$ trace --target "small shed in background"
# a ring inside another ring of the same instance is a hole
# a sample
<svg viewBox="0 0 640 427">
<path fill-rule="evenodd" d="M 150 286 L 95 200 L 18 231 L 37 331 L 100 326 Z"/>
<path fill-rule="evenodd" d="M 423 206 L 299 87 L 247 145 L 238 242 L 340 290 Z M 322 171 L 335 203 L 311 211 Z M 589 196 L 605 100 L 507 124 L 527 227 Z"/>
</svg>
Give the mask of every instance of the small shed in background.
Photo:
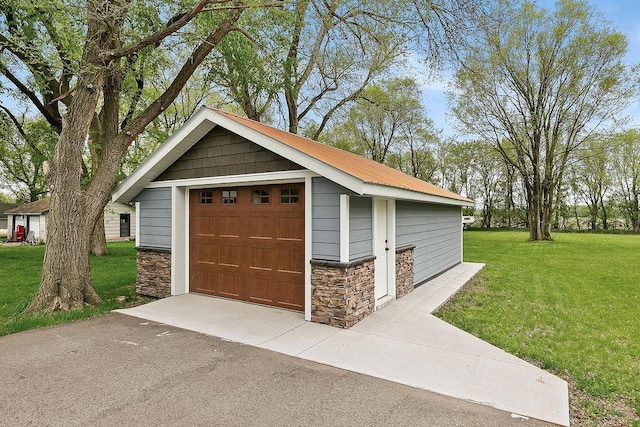
<svg viewBox="0 0 640 427">
<path fill-rule="evenodd" d="M 7 217 L 8 240 L 25 240 L 28 236 L 31 230 L 33 233 L 34 242 L 46 243 L 47 231 L 46 223 L 49 211 L 50 200 L 47 198 L 15 207 L 4 212 Z M 107 241 L 120 241 L 132 239 L 135 235 L 136 230 L 135 215 L 135 210 L 132 206 L 121 203 L 109 203 L 105 208 L 104 213 L 105 233 Z M 24 227 L 24 235 L 18 235 L 18 231 L 20 226 Z"/>
</svg>

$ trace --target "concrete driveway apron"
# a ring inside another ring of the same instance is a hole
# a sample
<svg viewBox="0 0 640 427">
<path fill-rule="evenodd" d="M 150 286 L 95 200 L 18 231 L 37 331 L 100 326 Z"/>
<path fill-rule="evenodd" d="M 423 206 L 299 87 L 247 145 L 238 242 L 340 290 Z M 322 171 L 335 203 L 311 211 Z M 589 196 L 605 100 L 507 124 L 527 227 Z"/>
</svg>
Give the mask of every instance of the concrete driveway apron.
<svg viewBox="0 0 640 427">
<path fill-rule="evenodd" d="M 520 415 L 567 426 L 569 422 L 568 385 L 565 381 L 435 317 L 431 313 L 445 302 L 482 268 L 482 264 L 462 263 L 374 313 L 350 329 L 346 330 L 304 321 L 301 313 L 193 294 L 175 296 L 118 312 L 254 346 L 395 382 L 492 407 Z"/>
</svg>

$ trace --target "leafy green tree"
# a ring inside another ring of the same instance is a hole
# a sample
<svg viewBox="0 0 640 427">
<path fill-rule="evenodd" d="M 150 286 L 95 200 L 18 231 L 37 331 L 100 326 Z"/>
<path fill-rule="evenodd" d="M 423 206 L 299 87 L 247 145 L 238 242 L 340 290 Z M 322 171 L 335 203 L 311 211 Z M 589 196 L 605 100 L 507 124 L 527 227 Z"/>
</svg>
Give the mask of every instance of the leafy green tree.
<svg viewBox="0 0 640 427">
<path fill-rule="evenodd" d="M 389 158 L 388 165 L 402 171 L 407 174 L 428 182 L 435 183 L 438 164 L 434 154 L 435 148 L 439 142 L 439 137 L 433 128 L 430 118 L 424 117 L 422 123 L 406 125 L 403 129 L 403 143 L 400 147 L 398 153 L 393 153 Z"/>
<path fill-rule="evenodd" d="M 249 2 L 205 0 L 190 4 L 126 0 L 88 1 L 81 6 L 64 1 L 31 3 L 18 0 L 3 1 L 0 23 L 1 71 L 4 85 L 12 87 L 15 94 L 29 101 L 60 134 L 46 176 L 51 192 L 51 206 L 48 224 L 48 239 L 40 288 L 30 306 L 31 311 L 67 309 L 100 302 L 91 282 L 89 263 L 90 237 L 114 186 L 122 158 L 128 147 L 158 115 L 168 108 L 200 64 L 225 36 L 236 29 L 238 18 L 253 4 Z M 140 80 L 140 61 L 152 61 L 157 73 L 167 55 L 153 55 L 157 51 L 170 52 L 178 46 L 191 52 L 173 77 L 167 89 L 145 105 L 141 105 L 142 97 L 124 100 L 123 88 Z M 91 153 L 92 165 L 90 177 L 83 183 L 83 158 L 87 142 Z"/>
<path fill-rule="evenodd" d="M 501 193 L 501 183 L 506 181 L 504 171 L 502 158 L 496 150 L 489 144 L 483 141 L 474 141 L 469 144 L 473 153 L 474 159 L 473 166 L 477 183 L 477 197 L 482 204 L 482 226 L 486 228 L 491 228 L 494 215 L 499 204 L 504 197 Z"/>
<path fill-rule="evenodd" d="M 6 188 L 10 189 L 15 196 L 17 201 L 24 203 L 35 201 L 47 195 L 48 187 L 43 171 L 43 163 L 51 157 L 58 135 L 43 119 L 37 120 L 27 120 L 23 117 L 18 118 L 8 109 L 0 106 L 0 182 Z"/>
<path fill-rule="evenodd" d="M 477 147 L 473 141 L 453 141 L 446 151 L 447 158 L 445 162 L 447 166 L 445 173 L 446 177 L 447 187 L 449 190 L 466 196 L 472 199 L 474 194 L 472 174 L 475 168 L 476 154 Z"/>
<path fill-rule="evenodd" d="M 480 42 L 465 53 L 465 66 L 456 75 L 455 114 L 468 132 L 490 142 L 501 152 L 504 159 L 518 171 L 526 192 L 529 234 L 532 240 L 550 239 L 553 212 L 565 174 L 568 159 L 596 130 L 609 121 L 626 106 L 632 93 L 631 81 L 623 61 L 627 46 L 626 36 L 616 31 L 583 1 L 561 0 L 553 12 L 546 11 L 529 2 L 516 7 L 501 1 L 495 12 L 497 25 L 487 28 Z"/>
<path fill-rule="evenodd" d="M 415 133 L 420 129 L 425 136 L 430 130 L 430 121 L 424 117 L 424 108 L 421 104 L 420 97 L 420 91 L 416 82 L 409 78 L 396 78 L 382 81 L 363 90 L 360 98 L 344 114 L 338 124 L 332 127 L 325 140 L 333 145 L 357 153 L 381 163 L 387 162 L 389 156 L 394 153 L 398 154 L 413 143 L 415 150 L 419 148 Z"/>
<path fill-rule="evenodd" d="M 484 2 L 463 0 L 387 0 L 374 2 L 363 0 L 302 0 L 285 2 L 283 7 L 266 14 L 243 15 L 241 22 L 248 39 L 233 36 L 224 41 L 218 50 L 224 66 L 211 68 L 216 83 L 240 106 L 248 117 L 260 120 L 267 111 L 280 110 L 284 116 L 282 121 L 290 132 L 303 134 L 316 140 L 336 114 L 358 99 L 369 85 L 389 75 L 389 71 L 399 67 L 411 50 L 431 65 L 440 64 L 446 60 L 457 58 L 456 49 L 472 32 L 484 15 Z M 275 119 L 271 114 L 266 119 Z"/>
<path fill-rule="evenodd" d="M 631 129 L 615 136 L 612 148 L 613 172 L 617 185 L 617 189 L 615 195 L 617 199 L 622 213 L 631 230 L 636 232 L 640 232 L 640 132 L 636 129 Z"/>
<path fill-rule="evenodd" d="M 600 221 L 604 230 L 608 229 L 608 208 L 607 199 L 612 188 L 610 153 L 610 139 L 602 136 L 597 136 L 585 143 L 579 152 L 576 161 L 571 169 L 576 183 L 575 188 L 586 205 L 590 219 L 590 229 L 597 230 Z"/>
<path fill-rule="evenodd" d="M 0 203 L 4 203 L 6 204 L 11 203 L 15 203 L 16 201 L 16 199 L 5 193 L 0 191 Z"/>
</svg>

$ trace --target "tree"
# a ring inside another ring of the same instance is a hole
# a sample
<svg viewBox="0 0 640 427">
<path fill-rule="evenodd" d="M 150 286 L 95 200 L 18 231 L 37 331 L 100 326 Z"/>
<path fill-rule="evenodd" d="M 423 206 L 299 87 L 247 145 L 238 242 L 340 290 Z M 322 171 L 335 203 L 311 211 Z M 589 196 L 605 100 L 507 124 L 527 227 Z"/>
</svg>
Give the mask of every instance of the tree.
<svg viewBox="0 0 640 427">
<path fill-rule="evenodd" d="M 410 140 L 419 128 L 428 133 L 430 122 L 424 116 L 424 109 L 419 98 L 420 92 L 416 82 L 409 78 L 397 78 L 382 81 L 363 90 L 360 98 L 345 112 L 339 125 L 335 125 L 325 139 L 332 144 L 372 159 L 380 163 L 384 163 L 388 160 L 388 156 L 394 152 L 398 153 L 410 143 L 415 143 Z"/>
<path fill-rule="evenodd" d="M 478 197 L 482 203 L 482 226 L 486 228 L 491 228 L 494 213 L 500 201 L 500 183 L 506 181 L 503 171 L 502 160 L 499 153 L 489 144 L 482 141 L 473 141 L 471 145 L 474 155 L 474 168 L 475 176 L 479 183 L 478 187 Z"/>
<path fill-rule="evenodd" d="M 372 2 L 361 0 L 333 0 L 329 1 L 302 0 L 295 2 L 291 10 L 284 55 L 281 59 L 283 78 L 283 101 L 288 129 L 291 133 L 298 133 L 301 121 L 314 116 L 318 122 L 307 135 L 312 138 L 317 139 L 333 115 L 344 106 L 360 97 L 361 92 L 378 77 L 382 76 L 392 64 L 407 52 L 406 39 L 402 33 L 394 32 L 390 27 L 395 11 L 393 2 Z"/>
<path fill-rule="evenodd" d="M 620 208 L 630 228 L 636 232 L 640 232 L 640 131 L 634 129 L 630 129 L 615 136 L 612 152 L 613 166 L 613 172 L 618 186 L 616 194 Z"/>
<path fill-rule="evenodd" d="M 373 2 L 362 0 L 302 0 L 286 3 L 283 7 L 265 14 L 242 15 L 241 21 L 246 37 L 236 34 L 224 39 L 217 50 L 210 76 L 229 99 L 240 106 L 246 116 L 255 120 L 279 123 L 293 133 L 300 133 L 317 140 L 335 116 L 359 98 L 369 85 L 391 75 L 412 51 L 431 65 L 440 65 L 449 59 L 457 59 L 456 50 L 473 32 L 484 13 L 484 2 L 465 0 L 388 0 Z"/>
<path fill-rule="evenodd" d="M 476 152 L 477 146 L 471 141 L 451 141 L 446 151 L 447 158 L 444 163 L 447 165 L 443 175 L 446 175 L 447 188 L 453 192 L 465 195 L 466 197 L 473 198 L 472 181 L 472 174 L 475 167 Z"/>
<path fill-rule="evenodd" d="M 237 29 L 236 23 L 249 4 L 239 1 L 202 0 L 190 7 L 174 4 L 112 0 L 102 1 L 88 0 L 83 11 L 71 4 L 49 3 L 4 2 L 0 24 L 0 44 L 3 54 L 0 70 L 7 81 L 32 102 L 35 107 L 60 133 L 53 157 L 45 174 L 51 191 L 51 204 L 48 222 L 48 238 L 40 287 L 28 310 L 32 311 L 66 309 L 100 302 L 90 278 L 89 255 L 90 236 L 110 196 L 123 155 L 133 140 L 142 133 L 146 126 L 169 106 L 203 60 L 227 34 Z M 121 123 L 122 90 L 135 67 L 128 67 L 141 55 L 163 48 L 163 41 L 186 37 L 191 23 L 194 39 L 185 41 L 183 46 L 192 48 L 191 53 L 164 92 L 146 106 L 132 105 Z M 95 161 L 88 182 L 83 186 L 81 182 L 84 149 L 88 141 Z M 26 83 L 20 79 L 27 69 L 35 83 Z M 143 21 L 150 23 L 145 27 L 130 25 Z"/>
<path fill-rule="evenodd" d="M 8 195 L 3 192 L 0 192 L 0 203 L 4 203 L 6 204 L 11 203 L 15 203 L 15 199 Z"/>
<path fill-rule="evenodd" d="M 27 120 L 23 117 L 18 118 L 10 110 L 0 107 L 0 183 L 12 191 L 18 201 L 25 203 L 35 201 L 47 195 L 48 191 L 47 183 L 43 173 L 43 163 L 51 156 L 58 136 L 44 120 Z"/>
<path fill-rule="evenodd" d="M 582 199 L 586 204 L 590 217 L 590 226 L 592 230 L 596 231 L 600 217 L 604 229 L 608 229 L 608 208 L 606 204 L 608 194 L 611 188 L 611 169 L 609 160 L 610 152 L 609 148 L 610 142 L 608 138 L 600 137 L 596 137 L 584 143 L 584 148 L 580 150 L 575 166 L 571 168 L 573 176 L 576 181 L 575 188 Z"/>
<path fill-rule="evenodd" d="M 434 182 L 438 164 L 434 154 L 435 148 L 439 142 L 439 138 L 433 127 L 432 121 L 426 117 L 422 117 L 422 123 L 409 123 L 402 128 L 403 138 L 403 143 L 398 154 L 394 154 L 390 157 L 388 165 L 402 171 L 407 174 L 428 182 Z"/>
<path fill-rule="evenodd" d="M 231 34 L 222 41 L 210 61 L 205 64 L 209 68 L 206 80 L 210 80 L 225 93 L 230 101 L 236 104 L 249 119 L 260 121 L 266 120 L 273 102 L 283 87 L 282 68 L 280 60 L 286 42 L 284 35 L 288 29 L 286 21 L 282 16 L 288 12 L 284 11 L 276 11 L 272 13 L 255 16 L 244 15 L 247 21 L 244 26 L 250 33 L 250 39 L 243 34 Z"/>
<path fill-rule="evenodd" d="M 626 106 L 631 95 L 631 80 L 623 63 L 627 43 L 624 35 L 615 31 L 583 1 L 561 0 L 553 13 L 526 2 L 516 9 L 503 2 L 495 12 L 497 25 L 487 27 L 480 43 L 469 50 L 464 59 L 466 66 L 456 73 L 455 114 L 467 132 L 491 142 L 501 153 L 504 159 L 518 171 L 526 192 L 530 240 L 551 239 L 551 223 L 554 208 L 561 189 L 568 159 L 593 132 L 607 123 Z"/>
</svg>

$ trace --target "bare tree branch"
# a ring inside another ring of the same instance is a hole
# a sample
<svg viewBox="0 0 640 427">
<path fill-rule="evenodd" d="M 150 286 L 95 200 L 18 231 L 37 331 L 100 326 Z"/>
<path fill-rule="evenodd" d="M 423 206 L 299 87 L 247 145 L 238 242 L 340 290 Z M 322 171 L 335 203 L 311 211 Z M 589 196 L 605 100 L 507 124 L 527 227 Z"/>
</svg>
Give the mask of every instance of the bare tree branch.
<svg viewBox="0 0 640 427">
<path fill-rule="evenodd" d="M 188 12 L 182 15 L 177 19 L 170 21 L 169 24 L 162 29 L 136 43 L 117 49 L 113 49 L 102 52 L 100 55 L 103 61 L 108 62 L 118 58 L 130 56 L 136 53 L 145 47 L 156 44 L 160 42 L 170 35 L 176 32 L 192 21 L 194 17 L 201 13 L 212 10 L 205 7 L 211 4 L 218 4 L 227 3 L 231 0 L 201 0 Z M 241 4 L 232 6 L 231 9 L 245 8 L 246 6 Z"/>
<path fill-rule="evenodd" d="M 53 111 L 53 109 L 49 108 L 42 103 L 36 94 L 36 93 L 31 90 L 23 83 L 10 71 L 5 67 L 0 64 L 0 71 L 7 79 L 13 83 L 20 92 L 26 96 L 50 124 L 59 131 L 62 129 L 62 120 L 57 111 Z"/>
</svg>

